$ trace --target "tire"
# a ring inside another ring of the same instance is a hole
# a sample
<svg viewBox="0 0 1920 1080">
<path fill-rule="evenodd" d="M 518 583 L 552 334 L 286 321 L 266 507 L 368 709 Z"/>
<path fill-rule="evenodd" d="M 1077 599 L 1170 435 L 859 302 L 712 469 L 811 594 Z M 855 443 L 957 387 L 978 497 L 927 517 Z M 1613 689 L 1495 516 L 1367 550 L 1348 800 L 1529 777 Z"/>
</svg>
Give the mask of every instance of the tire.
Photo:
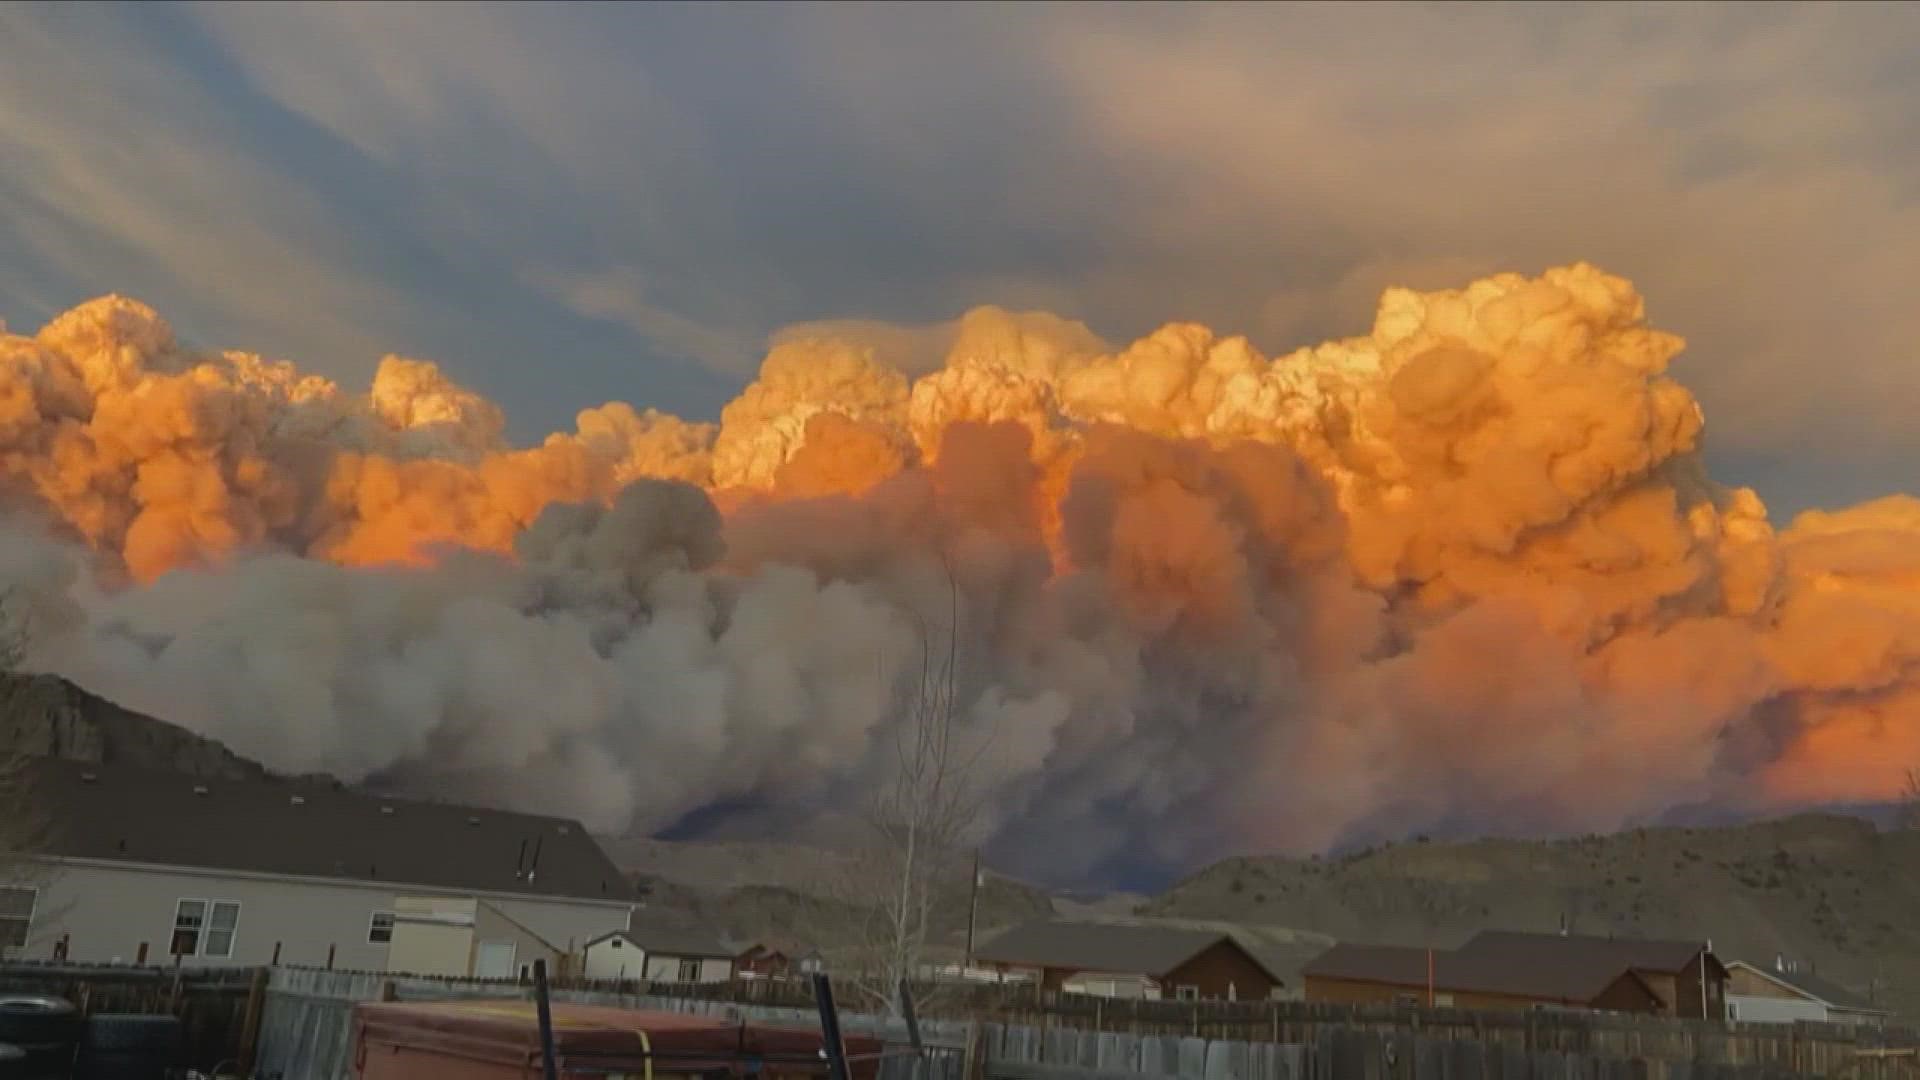
<svg viewBox="0 0 1920 1080">
<path fill-rule="evenodd" d="M 39 995 L 10 994 L 0 996 L 0 1042 L 16 1045 L 74 1043 L 79 1037 L 84 1021 L 74 1004 L 61 998 Z"/>
<path fill-rule="evenodd" d="M 185 1034 L 184 1027 L 179 1018 L 164 1014 L 96 1014 L 88 1019 L 82 1044 L 85 1051 L 139 1052 L 149 1058 L 171 1065 L 184 1049 Z M 92 1053 L 82 1053 L 86 1057 L 98 1056 Z"/>
</svg>

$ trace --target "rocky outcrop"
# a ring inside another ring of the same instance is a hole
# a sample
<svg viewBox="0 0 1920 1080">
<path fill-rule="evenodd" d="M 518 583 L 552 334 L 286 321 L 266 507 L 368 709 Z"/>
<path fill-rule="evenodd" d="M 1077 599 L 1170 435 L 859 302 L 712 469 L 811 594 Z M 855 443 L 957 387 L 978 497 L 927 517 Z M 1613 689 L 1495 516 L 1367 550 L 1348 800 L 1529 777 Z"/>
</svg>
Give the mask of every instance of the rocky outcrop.
<svg viewBox="0 0 1920 1080">
<path fill-rule="evenodd" d="M 0 675 L 0 749 L 12 754 L 63 758 L 81 761 L 128 764 L 213 778 L 242 779 L 269 776 L 263 767 L 231 752 L 219 743 L 194 734 L 173 724 L 124 708 L 54 675 Z"/>
</svg>

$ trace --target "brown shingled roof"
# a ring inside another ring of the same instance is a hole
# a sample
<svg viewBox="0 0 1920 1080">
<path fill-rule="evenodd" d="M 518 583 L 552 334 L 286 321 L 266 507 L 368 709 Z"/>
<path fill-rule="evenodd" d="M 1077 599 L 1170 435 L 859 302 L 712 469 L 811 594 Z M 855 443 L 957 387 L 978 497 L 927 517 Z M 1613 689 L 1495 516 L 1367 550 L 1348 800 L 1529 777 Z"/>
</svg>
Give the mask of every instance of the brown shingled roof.
<svg viewBox="0 0 1920 1080">
<path fill-rule="evenodd" d="M 1685 969 L 1704 947 L 1701 943 L 1606 938 L 1492 931 L 1477 935 L 1458 950 L 1433 950 L 1433 986 L 1437 991 L 1490 994 L 1569 1004 L 1589 1004 L 1625 975 L 1638 972 L 1674 973 Z M 1303 967 L 1303 976 L 1373 983 L 1422 990 L 1428 983 L 1428 950 L 1422 948 L 1343 944 L 1336 945 Z"/>
<path fill-rule="evenodd" d="M 1459 951 L 1514 963 L 1552 958 L 1557 962 L 1615 964 L 1622 968 L 1665 974 L 1677 974 L 1686 970 L 1705 947 L 1701 941 L 1641 939 L 1507 931 L 1483 931 L 1468 941 Z"/>
<path fill-rule="evenodd" d="M 633 894 L 622 876 L 580 824 L 564 819 L 368 795 L 341 787 L 280 779 L 224 780 L 106 764 L 47 759 L 34 762 L 27 773 L 32 797 L 52 821 L 45 853 L 63 857 L 385 883 L 395 886 L 627 902 Z"/>
<path fill-rule="evenodd" d="M 1204 951 L 1224 941 L 1234 945 L 1281 986 L 1285 982 L 1270 966 L 1227 933 L 1168 927 L 1113 923 L 1042 920 L 1013 927 L 976 949 L 975 958 L 986 962 L 1110 974 L 1136 974 L 1158 977 L 1166 975 Z"/>
</svg>

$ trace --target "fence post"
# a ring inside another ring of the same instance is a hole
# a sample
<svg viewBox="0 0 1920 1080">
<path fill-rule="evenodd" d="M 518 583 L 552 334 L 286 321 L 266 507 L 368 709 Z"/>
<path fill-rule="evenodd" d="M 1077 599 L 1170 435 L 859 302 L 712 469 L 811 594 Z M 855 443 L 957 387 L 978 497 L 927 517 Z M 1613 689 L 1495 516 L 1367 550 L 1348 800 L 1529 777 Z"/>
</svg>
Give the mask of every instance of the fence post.
<svg viewBox="0 0 1920 1080">
<path fill-rule="evenodd" d="M 256 968 L 250 983 L 237 1055 L 242 1075 L 250 1075 L 255 1061 L 268 981 L 268 968 Z"/>
</svg>

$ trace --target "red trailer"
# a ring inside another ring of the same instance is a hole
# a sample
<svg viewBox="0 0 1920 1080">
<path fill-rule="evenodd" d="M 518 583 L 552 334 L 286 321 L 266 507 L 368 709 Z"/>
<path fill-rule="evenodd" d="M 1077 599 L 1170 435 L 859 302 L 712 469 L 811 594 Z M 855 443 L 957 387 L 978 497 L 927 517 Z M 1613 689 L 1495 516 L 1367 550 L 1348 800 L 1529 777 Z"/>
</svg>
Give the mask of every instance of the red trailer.
<svg viewBox="0 0 1920 1080">
<path fill-rule="evenodd" d="M 797 1080 L 825 1075 L 827 1067 L 820 1030 L 739 1023 L 688 1014 L 556 1003 L 550 1008 L 559 1077 L 573 1079 L 623 1077 L 629 1080 L 706 1080 L 750 1076 L 774 1080 Z M 360 1080 L 539 1080 L 543 1067 L 536 1005 L 520 1001 L 464 1001 L 424 1003 L 365 1003 L 355 1007 L 353 1074 Z M 844 1037 L 854 1080 L 875 1080 L 882 1043 L 872 1037 L 848 1035 Z"/>
</svg>

